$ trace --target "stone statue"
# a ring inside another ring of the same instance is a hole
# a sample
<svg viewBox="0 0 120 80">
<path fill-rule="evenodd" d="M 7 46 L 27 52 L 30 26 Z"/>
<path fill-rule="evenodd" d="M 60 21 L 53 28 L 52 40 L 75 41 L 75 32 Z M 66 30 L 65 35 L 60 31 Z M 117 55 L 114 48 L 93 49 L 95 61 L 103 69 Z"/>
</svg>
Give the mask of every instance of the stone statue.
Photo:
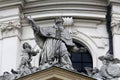
<svg viewBox="0 0 120 80">
<path fill-rule="evenodd" d="M 95 69 L 89 68 L 85 68 L 89 76 L 94 78 L 98 80 L 118 80 L 118 79 L 120 76 L 120 66 L 116 65 L 119 63 L 120 63 L 120 60 L 116 58 L 113 57 L 113 55 L 109 54 L 109 50 L 105 56 L 101 56 L 100 55 L 99 60 L 101 60 L 103 64 L 100 69 L 100 70 L 93 68 Z"/>
<path fill-rule="evenodd" d="M 1 80 L 13 80 L 14 78 L 14 76 L 8 72 L 4 72 L 3 75 L 3 79 Z"/>
<path fill-rule="evenodd" d="M 23 51 L 21 62 L 18 69 L 16 71 L 12 69 L 11 68 L 12 76 L 14 76 L 14 79 L 16 79 L 23 76 L 34 73 L 35 72 L 39 70 L 37 68 L 32 66 L 31 64 L 32 58 L 32 56 L 36 56 L 37 54 L 38 52 L 39 54 L 39 50 L 36 51 L 32 50 L 31 45 L 29 43 L 25 42 L 23 45 L 23 49 L 22 53 Z"/>
<path fill-rule="evenodd" d="M 38 52 L 39 54 L 39 50 L 35 51 L 33 51 L 30 45 L 28 44 L 30 43 L 25 42 L 23 45 L 23 52 L 20 66 L 18 67 L 21 67 L 23 65 L 27 66 L 31 68 L 32 66 L 31 67 L 32 56 L 36 56 L 37 54 Z"/>
<path fill-rule="evenodd" d="M 85 69 L 87 72 L 88 76 L 92 77 L 98 80 L 103 80 L 103 79 L 100 73 L 98 68 L 96 68 L 96 67 L 92 69 L 93 68 L 87 67 L 85 67 Z"/>
<path fill-rule="evenodd" d="M 108 53 L 104 56 L 102 56 L 98 58 L 102 61 L 103 65 L 100 69 L 100 73 L 102 77 L 106 80 L 118 80 L 118 77 L 120 77 L 120 67 L 116 64 L 119 63 L 120 63 L 120 60 L 116 58 L 113 58 L 113 55 L 112 55 Z"/>
<path fill-rule="evenodd" d="M 40 66 L 44 68 L 46 67 L 55 66 L 53 65 L 58 66 L 64 68 L 73 70 L 72 63 L 69 57 L 70 55 L 69 50 L 68 52 L 69 48 L 71 50 L 78 50 L 78 49 L 73 42 L 70 34 L 64 27 L 63 24 L 64 21 L 63 21 L 62 17 L 59 17 L 55 19 L 55 24 L 54 26 L 45 28 L 44 26 L 44 28 L 37 25 L 36 25 L 34 20 L 30 17 L 28 17 L 29 22 L 32 24 L 32 28 L 34 32 L 36 42 L 38 45 L 42 50 L 40 56 L 39 62 Z"/>
</svg>

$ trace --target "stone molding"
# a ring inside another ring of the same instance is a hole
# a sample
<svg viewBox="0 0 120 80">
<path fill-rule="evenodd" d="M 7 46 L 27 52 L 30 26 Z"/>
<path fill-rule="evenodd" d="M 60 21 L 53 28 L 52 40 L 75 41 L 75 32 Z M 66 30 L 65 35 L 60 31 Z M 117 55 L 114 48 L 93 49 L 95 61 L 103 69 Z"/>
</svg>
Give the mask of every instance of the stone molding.
<svg viewBox="0 0 120 80">
<path fill-rule="evenodd" d="M 22 5 L 23 7 L 23 4 L 22 0 L 21 1 L 19 0 L 2 0 L 0 3 L 0 8 L 13 6 L 16 5 Z"/>
<path fill-rule="evenodd" d="M 119 3 L 120 3 L 120 0 L 109 0 L 110 2 Z"/>
<path fill-rule="evenodd" d="M 54 67 L 51 67 L 47 69 L 40 71 L 37 72 L 26 76 L 22 77 L 16 80 L 95 80 L 95 79 L 90 77 L 86 75 L 84 75 L 80 73 L 74 71 L 66 70 L 58 67 L 52 66 Z"/>
<path fill-rule="evenodd" d="M 88 18 L 100 20 L 105 20 L 106 10 L 106 1 L 102 1 L 98 0 L 91 1 L 87 0 L 89 1 L 80 0 L 82 1 L 76 0 L 75 1 L 71 0 L 67 1 L 67 0 L 58 1 L 52 0 L 54 1 L 50 0 L 51 1 L 47 0 L 38 0 L 40 1 L 27 2 L 27 5 L 26 3 L 24 9 L 23 14 L 24 12 L 25 16 L 27 16 L 31 15 L 33 19 L 34 18 L 39 18 L 41 19 L 52 18 L 56 16 L 71 16 L 77 18 Z"/>
</svg>

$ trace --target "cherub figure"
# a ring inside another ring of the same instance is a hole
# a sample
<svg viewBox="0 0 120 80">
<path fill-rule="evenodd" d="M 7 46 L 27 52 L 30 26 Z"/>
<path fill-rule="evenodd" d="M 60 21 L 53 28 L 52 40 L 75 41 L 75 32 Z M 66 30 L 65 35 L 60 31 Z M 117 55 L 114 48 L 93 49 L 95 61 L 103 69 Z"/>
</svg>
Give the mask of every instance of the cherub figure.
<svg viewBox="0 0 120 80">
<path fill-rule="evenodd" d="M 14 79 L 16 79 L 22 76 L 23 76 L 36 72 L 38 69 L 37 68 L 32 66 L 32 64 L 31 66 L 32 56 L 36 56 L 37 54 L 38 52 L 39 54 L 39 50 L 36 51 L 32 50 L 31 45 L 29 43 L 25 42 L 23 45 L 23 52 L 21 62 L 18 69 L 17 70 L 16 72 L 15 70 L 11 69 L 12 74 L 14 74 Z"/>
<path fill-rule="evenodd" d="M 23 65 L 27 66 L 31 68 L 32 67 L 31 63 L 32 59 L 32 56 L 36 56 L 37 54 L 38 52 L 39 54 L 39 50 L 36 51 L 32 50 L 31 45 L 29 43 L 25 42 L 23 45 L 23 52 L 20 66 L 18 67 L 21 67 Z"/>
</svg>

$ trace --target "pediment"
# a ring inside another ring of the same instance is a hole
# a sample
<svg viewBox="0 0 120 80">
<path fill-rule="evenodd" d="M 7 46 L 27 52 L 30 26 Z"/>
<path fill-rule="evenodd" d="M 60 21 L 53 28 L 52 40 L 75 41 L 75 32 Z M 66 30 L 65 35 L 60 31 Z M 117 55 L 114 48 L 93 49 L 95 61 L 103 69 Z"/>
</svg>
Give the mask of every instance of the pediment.
<svg viewBox="0 0 120 80">
<path fill-rule="evenodd" d="M 87 76 L 74 71 L 71 71 L 57 67 L 50 67 L 50 68 L 40 71 L 37 72 L 26 76 L 22 77 L 16 80 L 96 80 L 92 78 Z"/>
</svg>

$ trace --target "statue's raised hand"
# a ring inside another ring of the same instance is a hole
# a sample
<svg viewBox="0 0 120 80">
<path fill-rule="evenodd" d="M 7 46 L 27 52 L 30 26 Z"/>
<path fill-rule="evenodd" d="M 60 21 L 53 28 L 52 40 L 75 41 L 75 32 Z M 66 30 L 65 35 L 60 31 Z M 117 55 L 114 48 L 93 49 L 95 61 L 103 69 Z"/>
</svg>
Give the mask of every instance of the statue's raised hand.
<svg viewBox="0 0 120 80">
<path fill-rule="evenodd" d="M 35 23 L 35 22 L 31 16 L 27 16 L 28 21 L 29 21 L 32 26 L 32 28 L 34 31 L 38 31 L 39 29 L 39 28 Z"/>
<path fill-rule="evenodd" d="M 27 19 L 30 21 L 28 22 L 33 22 L 34 21 L 31 16 L 27 16 Z"/>
</svg>

